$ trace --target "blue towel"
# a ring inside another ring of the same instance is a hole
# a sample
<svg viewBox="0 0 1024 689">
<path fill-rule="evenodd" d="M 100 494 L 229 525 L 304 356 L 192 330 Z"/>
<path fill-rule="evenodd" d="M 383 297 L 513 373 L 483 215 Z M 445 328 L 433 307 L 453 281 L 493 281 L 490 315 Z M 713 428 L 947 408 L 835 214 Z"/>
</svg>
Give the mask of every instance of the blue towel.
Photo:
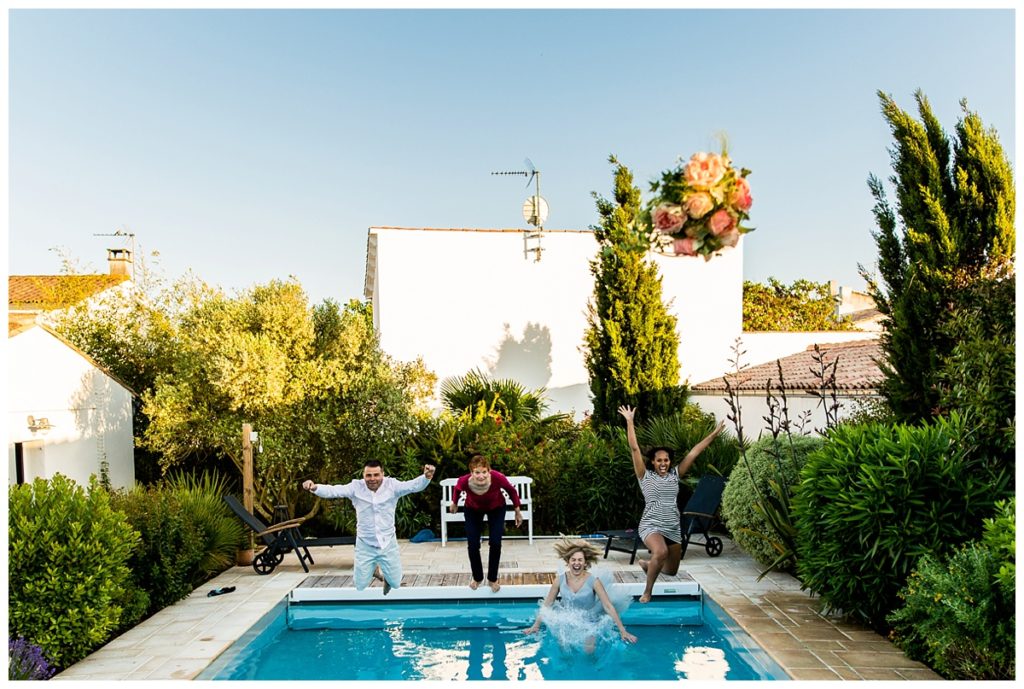
<svg viewBox="0 0 1024 689">
<path fill-rule="evenodd" d="M 429 542 L 436 539 L 435 534 L 429 529 L 422 529 L 410 538 L 410 542 L 415 543 Z"/>
</svg>

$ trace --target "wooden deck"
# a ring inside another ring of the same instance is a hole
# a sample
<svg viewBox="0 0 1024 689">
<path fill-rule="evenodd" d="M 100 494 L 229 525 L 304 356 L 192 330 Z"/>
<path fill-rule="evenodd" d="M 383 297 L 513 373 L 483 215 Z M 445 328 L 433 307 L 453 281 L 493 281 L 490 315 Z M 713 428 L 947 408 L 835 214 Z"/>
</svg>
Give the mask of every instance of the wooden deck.
<svg viewBox="0 0 1024 689">
<path fill-rule="evenodd" d="M 401 588 L 468 586 L 472 580 L 470 573 L 404 574 L 401 583 Z M 556 572 L 515 572 L 499 574 L 498 583 L 502 585 L 549 585 L 555 580 Z M 350 588 L 354 586 L 352 575 L 309 575 L 296 588 Z M 615 583 L 645 583 L 645 574 L 639 570 L 615 571 L 613 575 Z M 663 574 L 659 575 L 658 582 L 673 583 L 693 583 L 693 579 L 689 574 L 681 573 L 670 576 Z M 381 581 L 374 579 L 369 588 L 378 588 L 383 586 Z"/>
</svg>

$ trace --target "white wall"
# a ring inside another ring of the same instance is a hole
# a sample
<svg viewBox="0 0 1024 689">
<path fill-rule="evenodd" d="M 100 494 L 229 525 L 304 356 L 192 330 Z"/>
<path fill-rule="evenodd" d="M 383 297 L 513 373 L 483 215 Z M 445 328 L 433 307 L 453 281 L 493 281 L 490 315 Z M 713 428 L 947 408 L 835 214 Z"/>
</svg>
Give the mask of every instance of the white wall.
<svg viewBox="0 0 1024 689">
<path fill-rule="evenodd" d="M 92 474 L 99 475 L 102 460 L 108 462 L 111 484 L 117 487 L 134 485 L 132 410 L 131 393 L 74 349 L 41 327 L 35 327 L 8 339 L 8 415 L 9 485 L 16 482 L 15 443 L 23 443 L 26 482 L 36 477 L 49 478 L 59 472 L 84 485 Z M 47 430 L 30 431 L 27 421 L 29 415 L 48 420 L 52 427 Z"/>
<path fill-rule="evenodd" d="M 384 351 L 402 361 L 422 356 L 426 365 L 442 379 L 479 368 L 498 377 L 513 377 L 529 388 L 546 387 L 551 403 L 548 412 L 575 410 L 578 416 L 591 408 L 587 374 L 580 348 L 586 327 L 586 307 L 594 289 L 588 263 L 596 255 L 597 245 L 590 231 L 551 231 L 543 233 L 541 262 L 523 256 L 523 232 L 504 230 L 438 230 L 395 228 L 369 228 L 375 239 L 375 268 L 372 276 L 374 313 Z M 655 256 L 663 279 L 663 296 L 679 320 L 681 381 L 699 382 L 727 371 L 729 348 L 742 324 L 742 241 L 740 247 L 712 260 Z"/>
<path fill-rule="evenodd" d="M 768 425 L 764 418 L 769 412 L 764 392 L 753 394 L 746 393 L 739 396 L 742 423 L 745 437 L 755 441 L 761 433 L 768 434 Z M 787 392 L 787 406 L 794 433 L 798 432 L 796 426 L 805 410 L 811 413 L 804 431 L 813 433 L 817 429 L 823 429 L 826 425 L 825 411 L 820 404 L 818 398 L 810 395 Z M 726 431 L 735 436 L 735 426 L 727 417 L 731 412 L 724 392 L 695 392 L 691 393 L 689 401 L 697 405 L 706 412 L 714 414 L 716 420 L 726 420 Z M 838 417 L 841 420 L 849 417 L 857 411 L 864 402 L 874 399 L 878 399 L 878 395 L 872 394 L 843 395 L 839 393 L 837 400 L 839 404 Z"/>
<path fill-rule="evenodd" d="M 680 382 L 699 383 L 720 375 L 730 368 L 731 347 L 742 328 L 743 239 L 737 247 L 707 261 L 701 258 L 652 255 L 662 277 L 663 298 L 667 303 L 671 298 L 668 308 L 677 318 L 677 329 L 680 339 L 678 355 L 680 364 Z"/>
</svg>

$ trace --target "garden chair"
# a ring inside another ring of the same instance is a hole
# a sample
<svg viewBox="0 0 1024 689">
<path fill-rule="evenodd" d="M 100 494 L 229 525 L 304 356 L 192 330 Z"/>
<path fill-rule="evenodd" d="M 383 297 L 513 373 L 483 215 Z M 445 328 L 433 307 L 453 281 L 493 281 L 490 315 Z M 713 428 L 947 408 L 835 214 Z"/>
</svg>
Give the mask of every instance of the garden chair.
<svg viewBox="0 0 1024 689">
<path fill-rule="evenodd" d="M 704 475 L 699 481 L 694 493 L 688 501 L 681 513 L 682 549 L 681 559 L 685 554 L 689 544 L 703 545 L 708 555 L 714 557 L 720 555 L 723 549 L 723 543 L 720 538 L 710 535 L 709 531 L 719 523 L 717 513 L 721 502 L 725 484 L 725 478 L 720 476 Z M 703 540 L 693 541 L 694 534 L 702 536 Z"/>
<path fill-rule="evenodd" d="M 288 552 L 294 552 L 305 572 L 310 572 L 307 564 L 315 564 L 308 547 L 344 545 L 354 545 L 355 537 L 304 538 L 299 528 L 304 519 L 292 519 L 280 522 L 269 527 L 256 516 L 247 510 L 237 498 L 231 495 L 226 495 L 225 500 L 229 506 L 243 522 L 262 542 L 264 547 L 253 559 L 252 566 L 259 575 L 269 574 L 281 563 Z"/>
<path fill-rule="evenodd" d="M 720 505 L 726 479 L 719 476 L 706 475 L 700 479 L 694 493 L 681 511 L 682 552 L 681 557 L 685 556 L 688 545 L 692 543 L 704 546 L 708 556 L 717 557 L 723 551 L 723 543 L 720 538 L 710 535 L 709 531 L 718 523 L 717 512 Z M 607 537 L 604 558 L 607 558 L 610 551 L 614 551 L 630 553 L 630 564 L 634 563 L 637 551 L 643 544 L 636 529 L 626 530 L 606 530 L 599 532 Z M 694 534 L 702 536 L 703 540 L 693 541 Z"/>
</svg>

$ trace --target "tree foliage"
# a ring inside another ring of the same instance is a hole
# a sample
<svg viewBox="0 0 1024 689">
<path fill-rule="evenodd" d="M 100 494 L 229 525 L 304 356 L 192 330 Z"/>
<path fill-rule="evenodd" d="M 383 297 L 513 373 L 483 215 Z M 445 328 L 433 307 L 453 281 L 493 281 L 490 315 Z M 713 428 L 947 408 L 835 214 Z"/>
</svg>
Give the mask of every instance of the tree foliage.
<svg viewBox="0 0 1024 689">
<path fill-rule="evenodd" d="M 896 209 L 889 204 L 883 182 L 872 175 L 868 184 L 875 201 L 874 213 L 878 228 L 873 234 L 877 245 L 880 283 L 861 268 L 870 292 L 887 321 L 881 343 L 886 355 L 882 391 L 898 418 L 913 422 L 949 411 L 956 395 L 943 394 L 942 372 L 952 366 L 965 370 L 971 367 L 949 363 L 961 331 L 968 330 L 979 344 L 972 351 L 985 351 L 985 343 L 998 344 L 1014 329 L 1013 275 L 1015 194 L 1012 170 L 994 129 L 985 129 L 979 116 L 961 102 L 963 112 L 952 143 L 940 126 L 922 92 L 915 93 L 920 120 L 900 109 L 889 95 L 879 92 L 882 111 L 896 142 L 890 151 L 894 173 L 889 179 L 895 191 Z M 1014 384 L 1011 367 L 1009 376 L 1000 376 L 995 395 L 1011 400 L 1007 413 L 1011 415 Z M 953 322 L 962 317 L 973 318 L 976 328 Z"/>
<path fill-rule="evenodd" d="M 796 280 L 790 285 L 786 285 L 769 276 L 767 284 L 748 281 L 743 282 L 743 331 L 838 331 L 853 330 L 853 325 L 849 317 L 836 315 L 837 298 L 832 294 L 828 283 L 818 283 L 801 279 Z"/>
<path fill-rule="evenodd" d="M 73 300 L 68 307 L 46 313 L 46 320 L 65 338 L 84 352 L 138 395 L 152 389 L 159 373 L 169 370 L 176 341 L 176 332 L 170 316 L 177 306 L 181 285 L 167 286 L 159 272 L 151 269 L 145 261 L 136 262 L 134 282 L 106 291 L 88 300 Z M 135 472 L 137 480 L 148 483 L 159 478 L 157 459 L 152 453 L 137 444 L 135 448 Z M 137 436 L 144 433 L 150 420 L 137 403 L 133 410 L 133 428 Z M 78 268 L 75 262 L 65 256 L 63 270 L 65 278 L 71 277 Z M 77 275 L 85 279 L 93 276 Z"/>
<path fill-rule="evenodd" d="M 644 418 L 673 413 L 682 406 L 685 396 L 679 385 L 678 337 L 675 317 L 668 312 L 662 300 L 661 281 L 656 265 L 646 262 L 643 251 L 637 251 L 636 219 L 640 211 L 640 191 L 633 183 L 632 173 L 612 156 L 609 161 L 615 166 L 613 201 L 594 194 L 602 224 L 592 227 L 600 248 L 599 254 L 590 264 L 595 281 L 594 295 L 588 306 L 588 325 L 583 346 L 593 401 L 593 418 L 600 424 L 617 424 L 617 408 L 624 404 L 634 405 Z"/>
<path fill-rule="evenodd" d="M 517 381 L 511 378 L 494 379 L 475 368 L 463 376 L 455 376 L 442 381 L 440 392 L 441 400 L 447 410 L 455 413 L 474 410 L 481 402 L 485 409 L 492 410 L 504 421 L 522 420 L 538 421 L 546 405 L 543 388 L 535 391 L 530 391 Z"/>
<path fill-rule="evenodd" d="M 232 298 L 199 282 L 182 294 L 186 303 L 175 318 L 176 344 L 171 367 L 159 375 L 152 390 L 143 395 L 145 410 L 152 420 L 143 438 L 147 447 L 161 453 L 164 469 L 213 453 L 227 456 L 241 469 L 241 425 L 248 421 L 259 434 L 261 451 L 254 455 L 258 509 L 269 517 L 275 504 L 285 504 L 294 510 L 302 478 L 332 483 L 350 477 L 369 458 L 387 459 L 413 427 L 413 415 L 435 381 L 419 360 L 411 363 L 394 362 L 380 350 L 369 306 L 353 300 L 343 308 L 331 299 L 311 308 L 299 283 L 271 281 Z"/>
</svg>

